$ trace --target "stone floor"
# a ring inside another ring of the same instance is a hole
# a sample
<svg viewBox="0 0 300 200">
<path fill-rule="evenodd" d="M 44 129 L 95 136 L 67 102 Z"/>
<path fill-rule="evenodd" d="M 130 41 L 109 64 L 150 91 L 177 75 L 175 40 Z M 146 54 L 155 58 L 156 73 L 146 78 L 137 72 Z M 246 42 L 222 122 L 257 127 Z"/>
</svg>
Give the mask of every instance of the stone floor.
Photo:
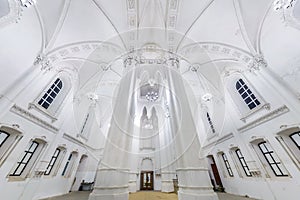
<svg viewBox="0 0 300 200">
<path fill-rule="evenodd" d="M 156 199 L 165 200 L 177 200 L 177 195 L 175 194 L 169 194 L 158 192 L 137 192 L 139 193 L 130 194 L 130 196 L 129 200 L 158 200 Z M 89 197 L 90 192 L 80 191 L 82 192 L 72 192 L 66 195 L 55 197 L 44 199 L 42 200 L 88 200 L 88 195 Z M 225 193 L 218 193 L 219 199 L 220 200 L 255 200 L 251 198 L 250 198 L 233 195 Z"/>
</svg>

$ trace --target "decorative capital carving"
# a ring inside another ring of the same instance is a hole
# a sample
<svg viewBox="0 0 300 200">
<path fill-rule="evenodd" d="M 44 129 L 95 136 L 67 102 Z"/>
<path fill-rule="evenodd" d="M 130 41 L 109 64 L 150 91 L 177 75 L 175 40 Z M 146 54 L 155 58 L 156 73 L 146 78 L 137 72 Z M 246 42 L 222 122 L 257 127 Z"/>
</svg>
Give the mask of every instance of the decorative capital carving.
<svg viewBox="0 0 300 200">
<path fill-rule="evenodd" d="M 125 68 L 129 67 L 133 65 L 135 66 L 138 62 L 137 59 L 138 61 L 137 57 L 133 56 L 134 55 L 131 55 L 127 56 L 124 60 L 124 66 Z"/>
<path fill-rule="evenodd" d="M 190 66 L 190 70 L 193 72 L 197 72 L 200 66 L 196 64 L 194 64 Z"/>
<path fill-rule="evenodd" d="M 300 22 L 299 18 L 295 16 L 296 11 L 295 10 L 297 6 L 296 4 L 298 3 L 298 4 L 300 3 L 296 1 L 298 0 L 275 0 L 274 3 L 274 9 L 281 17 L 282 22 L 287 26 L 291 26 L 295 28 L 300 29 Z"/>
<path fill-rule="evenodd" d="M 36 0 L 20 0 L 21 4 L 21 6 L 25 7 L 29 7 L 35 4 L 36 2 Z"/>
<path fill-rule="evenodd" d="M 34 62 L 34 65 L 39 65 L 41 66 L 41 70 L 44 71 L 49 71 L 54 67 L 51 64 L 50 59 L 46 56 L 43 54 L 39 54 L 36 58 Z"/>
<path fill-rule="evenodd" d="M 254 56 L 253 56 L 252 60 L 252 64 L 250 66 L 250 70 L 254 70 L 252 71 L 258 70 L 262 67 L 267 67 L 267 63 L 262 54 L 258 54 Z"/>
<path fill-rule="evenodd" d="M 296 1 L 297 0 L 275 0 L 273 4 L 274 4 L 274 10 L 277 11 L 283 9 L 289 9 L 293 7 Z"/>
<path fill-rule="evenodd" d="M 99 99 L 99 96 L 95 93 L 89 92 L 91 93 L 87 93 L 87 97 L 92 103 L 92 105 L 96 104 Z"/>
<path fill-rule="evenodd" d="M 179 59 L 178 58 L 174 56 L 171 56 L 165 61 L 168 66 L 173 67 L 179 68 Z"/>
</svg>

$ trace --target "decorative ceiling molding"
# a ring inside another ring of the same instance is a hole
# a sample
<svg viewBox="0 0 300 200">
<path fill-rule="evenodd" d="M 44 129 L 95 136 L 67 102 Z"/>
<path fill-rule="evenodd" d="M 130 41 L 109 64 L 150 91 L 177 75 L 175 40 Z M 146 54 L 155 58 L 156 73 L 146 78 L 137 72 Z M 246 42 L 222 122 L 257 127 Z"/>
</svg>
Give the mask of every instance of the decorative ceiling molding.
<svg viewBox="0 0 300 200">
<path fill-rule="evenodd" d="M 65 21 L 71 4 L 71 0 L 65 0 L 63 8 L 61 12 L 60 17 L 57 24 L 54 32 L 51 38 L 47 38 L 49 39 L 48 44 L 45 44 L 45 52 L 47 52 L 47 49 L 51 49 L 54 44 L 56 40 L 58 35 L 60 32 Z"/>
<path fill-rule="evenodd" d="M 253 67 L 254 61 L 253 62 L 253 57 L 251 53 L 237 47 L 223 43 L 215 42 L 200 42 L 191 44 L 185 46 L 180 49 L 179 53 L 186 58 L 190 55 L 188 54 L 196 51 L 194 50 L 198 50 L 204 52 L 210 53 L 217 54 L 228 57 L 232 59 L 238 60 L 240 62 L 249 67 Z"/>
<path fill-rule="evenodd" d="M 299 8 L 300 4 L 299 0 L 275 0 L 274 3 L 274 10 L 276 10 L 281 16 L 282 21 L 288 26 L 294 27 L 295 28 L 300 29 L 300 20 L 295 17 L 294 15 L 294 11 L 297 5 Z"/>
<path fill-rule="evenodd" d="M 176 48 L 176 52 L 181 49 L 181 47 L 180 49 L 182 43 L 186 37 L 187 35 L 190 31 L 194 25 L 202 15 L 211 5 L 214 1 L 215 0 L 212 0 L 206 4 L 203 9 L 192 23 L 186 31 L 179 42 Z"/>
<path fill-rule="evenodd" d="M 254 44 L 251 43 L 248 33 L 245 26 L 244 20 L 242 16 L 242 13 L 239 1 L 237 0 L 233 0 L 233 4 L 237 20 L 241 33 L 243 39 L 248 48 L 252 54 L 256 54 L 256 52 Z"/>
<path fill-rule="evenodd" d="M 128 0 L 126 1 L 127 3 L 127 20 L 129 28 L 130 29 L 137 28 L 138 24 L 138 19 L 137 8 L 137 4 L 136 0 Z"/>
<path fill-rule="evenodd" d="M 181 0 L 170 0 L 169 3 L 167 11 L 166 27 L 168 30 L 167 40 L 168 42 L 168 47 L 170 52 L 174 52 L 176 48 L 175 33 L 174 34 L 177 23 L 178 15 L 178 11 L 179 1 Z"/>
<path fill-rule="evenodd" d="M 115 44 L 107 42 L 97 41 L 84 41 L 82 42 L 78 42 L 69 44 L 56 48 L 49 52 L 45 55 L 49 61 L 51 65 L 52 65 L 59 62 L 71 57 L 74 57 L 79 54 L 88 55 L 89 55 L 96 51 L 100 51 L 111 52 L 117 55 L 122 55 L 123 51 L 120 47 Z M 84 58 L 84 56 L 81 58 L 86 59 L 86 55 Z"/>
<path fill-rule="evenodd" d="M 16 0 L 7 0 L 9 7 L 9 11 L 7 15 L 0 17 L 0 28 L 1 28 L 9 24 L 16 23 L 20 20 L 22 13 L 22 11 L 20 1 Z"/>
<path fill-rule="evenodd" d="M 36 0 L 19 0 L 22 6 L 24 7 L 28 7 L 33 6 L 36 2 Z"/>
<path fill-rule="evenodd" d="M 273 5 L 273 3 L 271 2 L 262 19 L 259 26 L 259 29 L 257 33 L 256 44 L 256 49 L 257 53 L 262 54 L 262 47 L 261 49 L 262 43 L 262 30 L 265 24 L 265 22 L 267 18 L 271 12 L 269 12 L 273 9 L 271 9 Z"/>
<path fill-rule="evenodd" d="M 127 49 L 126 43 L 124 41 L 119 31 L 115 25 L 112 20 L 104 10 L 100 4 L 97 0 L 92 0 L 97 7 L 103 14 L 110 23 L 118 35 L 119 37 L 122 42 L 124 48 Z"/>
</svg>

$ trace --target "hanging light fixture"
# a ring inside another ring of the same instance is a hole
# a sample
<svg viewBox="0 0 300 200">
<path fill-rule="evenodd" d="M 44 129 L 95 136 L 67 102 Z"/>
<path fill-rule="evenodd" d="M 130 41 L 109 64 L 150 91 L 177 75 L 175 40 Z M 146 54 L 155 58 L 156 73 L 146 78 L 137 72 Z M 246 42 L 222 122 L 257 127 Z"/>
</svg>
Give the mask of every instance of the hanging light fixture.
<svg viewBox="0 0 300 200">
<path fill-rule="evenodd" d="M 146 95 L 145 96 L 148 101 L 153 102 L 157 100 L 159 96 L 158 97 L 158 92 L 152 91 L 148 91 Z"/>
</svg>

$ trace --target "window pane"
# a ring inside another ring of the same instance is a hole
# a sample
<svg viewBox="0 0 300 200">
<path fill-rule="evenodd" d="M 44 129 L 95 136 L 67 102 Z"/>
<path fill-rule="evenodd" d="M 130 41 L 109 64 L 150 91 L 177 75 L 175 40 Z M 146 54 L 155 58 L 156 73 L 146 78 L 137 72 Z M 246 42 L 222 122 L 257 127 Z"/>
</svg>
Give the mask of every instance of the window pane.
<svg viewBox="0 0 300 200">
<path fill-rule="evenodd" d="M 42 105 L 42 108 L 43 106 L 46 110 L 48 108 L 50 104 L 46 102 L 45 101 Z"/>
<path fill-rule="evenodd" d="M 239 158 L 242 157 L 240 150 L 238 150 L 240 149 L 236 150 L 236 152 Z"/>
<path fill-rule="evenodd" d="M 276 167 L 278 166 L 274 164 L 272 165 L 271 166 L 274 171 L 275 175 L 282 175 L 282 174 L 278 167 Z"/>
<path fill-rule="evenodd" d="M 266 159 L 267 159 L 270 164 L 275 163 L 275 161 L 274 161 L 272 156 L 269 154 L 265 154 Z"/>
<path fill-rule="evenodd" d="M 241 94 L 245 91 L 242 87 L 240 90 L 239 90 L 240 95 Z"/>
<path fill-rule="evenodd" d="M 256 105 L 260 105 L 260 102 L 256 99 L 255 101 Z"/>
<path fill-rule="evenodd" d="M 56 87 L 55 86 L 54 90 L 56 93 L 57 95 L 59 93 L 60 89 Z"/>
<path fill-rule="evenodd" d="M 38 143 L 36 142 L 32 142 L 30 147 L 28 151 L 31 152 L 35 151 L 36 147 L 37 149 Z"/>
<path fill-rule="evenodd" d="M 253 103 L 251 103 L 247 106 L 251 109 L 252 109 L 256 107 L 257 106 Z"/>
<path fill-rule="evenodd" d="M 291 135 L 290 136 L 290 137 L 295 143 L 298 147 L 299 149 L 300 145 L 300 133 L 298 132 L 299 133 L 295 133 Z"/>
<path fill-rule="evenodd" d="M 244 159 L 240 159 L 242 166 L 247 166 L 247 165 Z"/>
<path fill-rule="evenodd" d="M 281 163 L 278 163 L 277 166 L 281 171 L 282 173 L 282 175 L 287 175 L 287 173 L 284 167 Z"/>
<path fill-rule="evenodd" d="M 60 152 L 60 150 L 58 148 L 55 152 L 54 156 L 57 157 Z"/>
<path fill-rule="evenodd" d="M 9 136 L 9 134 L 5 132 L 0 131 L 0 148 L 2 145 L 6 140 Z"/>
<path fill-rule="evenodd" d="M 48 96 L 47 101 L 50 105 L 51 104 L 53 100 L 54 99 L 50 96 Z"/>
<path fill-rule="evenodd" d="M 57 95 L 60 91 L 60 89 L 61 89 L 63 85 L 62 86 L 62 81 L 58 78 L 51 86 L 43 96 L 38 102 L 38 104 L 45 108 L 45 109 L 49 109 L 48 108 L 54 100 Z M 46 99 L 47 103 L 44 102 Z"/>
<path fill-rule="evenodd" d="M 14 174 L 17 175 L 21 175 L 21 174 L 23 170 L 26 166 L 26 164 L 20 164 Z"/>
<path fill-rule="evenodd" d="M 30 159 L 32 154 L 31 153 L 27 153 L 22 161 L 22 163 L 28 163 L 28 162 Z"/>
<path fill-rule="evenodd" d="M 61 79 L 57 85 L 57 86 L 60 90 L 62 87 L 62 82 Z"/>
<path fill-rule="evenodd" d="M 249 97 L 245 99 L 245 101 L 248 105 L 251 101 L 251 98 Z"/>
<path fill-rule="evenodd" d="M 238 91 L 241 86 L 239 82 L 237 82 L 236 84 L 236 88 Z"/>
<path fill-rule="evenodd" d="M 263 153 L 269 152 L 268 151 L 265 145 L 265 141 L 264 143 L 259 144 L 259 146 Z"/>
<path fill-rule="evenodd" d="M 244 100 L 248 95 L 247 94 L 247 93 L 244 93 L 241 95 Z"/>
<path fill-rule="evenodd" d="M 53 90 L 50 94 L 50 96 L 54 99 L 56 96 L 56 94 Z"/>
</svg>

